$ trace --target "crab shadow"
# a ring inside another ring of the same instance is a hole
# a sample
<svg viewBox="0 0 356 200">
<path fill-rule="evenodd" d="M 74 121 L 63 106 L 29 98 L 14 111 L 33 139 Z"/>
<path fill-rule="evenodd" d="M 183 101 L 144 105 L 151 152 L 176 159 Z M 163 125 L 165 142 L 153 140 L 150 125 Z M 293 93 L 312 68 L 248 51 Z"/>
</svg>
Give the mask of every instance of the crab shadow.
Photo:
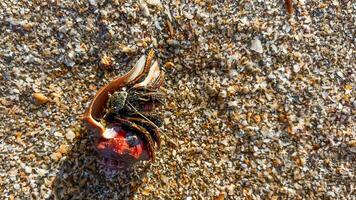
<svg viewBox="0 0 356 200">
<path fill-rule="evenodd" d="M 78 139 L 74 146 L 71 147 L 71 151 L 67 155 L 61 162 L 59 170 L 52 184 L 52 195 L 50 199 L 129 199 L 133 198 L 138 188 L 142 185 L 144 177 L 145 177 L 149 166 L 137 166 L 133 168 L 118 172 L 115 174 L 108 177 L 103 168 L 97 161 L 97 156 L 93 146 L 95 138 L 91 132 L 83 130 L 81 135 L 83 136 Z"/>
</svg>

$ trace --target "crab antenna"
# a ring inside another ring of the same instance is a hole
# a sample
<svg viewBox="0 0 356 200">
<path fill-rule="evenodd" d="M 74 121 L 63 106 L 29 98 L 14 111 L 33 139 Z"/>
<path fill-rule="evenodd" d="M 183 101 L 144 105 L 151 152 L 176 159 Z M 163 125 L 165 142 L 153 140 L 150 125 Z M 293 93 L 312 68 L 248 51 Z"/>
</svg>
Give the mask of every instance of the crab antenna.
<svg viewBox="0 0 356 200">
<path fill-rule="evenodd" d="M 163 130 L 159 127 L 153 122 L 144 115 L 137 110 L 131 103 L 127 102 L 127 103 L 135 112 L 146 120 L 150 122 L 152 122 L 153 125 L 160 130 Z"/>
</svg>

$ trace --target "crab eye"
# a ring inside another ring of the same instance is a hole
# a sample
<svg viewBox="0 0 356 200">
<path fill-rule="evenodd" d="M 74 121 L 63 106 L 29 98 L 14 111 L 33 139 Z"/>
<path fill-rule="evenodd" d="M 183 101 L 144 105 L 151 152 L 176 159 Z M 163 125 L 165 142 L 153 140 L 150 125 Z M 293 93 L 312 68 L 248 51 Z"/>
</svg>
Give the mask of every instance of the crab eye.
<svg viewBox="0 0 356 200">
<path fill-rule="evenodd" d="M 140 142 L 139 138 L 137 137 L 139 136 L 133 135 L 129 135 L 126 139 L 128 144 L 129 144 L 130 147 L 133 147 L 139 144 Z"/>
</svg>

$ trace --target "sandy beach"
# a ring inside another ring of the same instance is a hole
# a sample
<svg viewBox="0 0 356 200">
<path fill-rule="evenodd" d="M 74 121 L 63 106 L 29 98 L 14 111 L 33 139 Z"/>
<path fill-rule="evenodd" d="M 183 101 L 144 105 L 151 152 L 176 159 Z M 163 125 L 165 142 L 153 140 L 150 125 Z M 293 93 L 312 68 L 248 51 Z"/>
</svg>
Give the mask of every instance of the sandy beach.
<svg viewBox="0 0 356 200">
<path fill-rule="evenodd" d="M 292 10 L 287 10 L 284 1 L 229 1 L 197 0 L 188 1 L 164 0 L 65 0 L 31 1 L 1 0 L 0 6 L 0 199 L 178 199 L 183 200 L 210 199 L 214 200 L 233 199 L 355 199 L 356 128 L 355 111 L 355 63 L 356 1 L 322 1 L 292 0 Z M 109 178 L 104 175 L 97 162 L 94 147 L 95 134 L 87 129 L 82 117 L 96 93 L 102 86 L 131 69 L 138 58 L 153 48 L 165 77 L 164 90 L 167 96 L 165 105 L 158 111 L 163 117 L 162 148 L 156 152 L 156 159 L 150 162 L 143 162 L 133 168 Z"/>
</svg>

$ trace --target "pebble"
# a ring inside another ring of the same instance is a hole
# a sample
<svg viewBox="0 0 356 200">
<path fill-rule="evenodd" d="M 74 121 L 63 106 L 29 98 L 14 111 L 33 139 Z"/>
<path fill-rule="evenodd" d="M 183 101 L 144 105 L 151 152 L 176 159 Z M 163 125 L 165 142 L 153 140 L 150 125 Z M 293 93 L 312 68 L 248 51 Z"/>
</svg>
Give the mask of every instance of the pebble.
<svg viewBox="0 0 356 200">
<path fill-rule="evenodd" d="M 238 102 L 236 101 L 229 101 L 228 103 L 228 107 L 233 108 L 237 108 L 238 106 Z"/>
<path fill-rule="evenodd" d="M 220 91 L 218 95 L 220 97 L 218 98 L 225 99 L 227 96 L 227 91 L 225 90 L 221 90 L 223 91 Z"/>
<path fill-rule="evenodd" d="M 251 50 L 252 50 L 258 53 L 262 54 L 263 52 L 263 48 L 260 40 L 256 38 L 253 40 L 252 39 L 251 46 Z"/>
<path fill-rule="evenodd" d="M 163 175 L 160 176 L 162 177 L 160 177 L 163 183 L 168 184 L 169 182 L 169 178 L 167 176 Z"/>
<path fill-rule="evenodd" d="M 68 130 L 65 136 L 66 136 L 67 139 L 71 141 L 76 137 L 75 133 L 71 130 Z"/>
<path fill-rule="evenodd" d="M 150 17 L 150 12 L 148 7 L 145 1 L 144 0 L 140 0 L 139 3 L 140 9 L 144 16 L 146 17 Z"/>
<path fill-rule="evenodd" d="M 14 189 L 16 190 L 18 190 L 22 187 L 18 184 L 14 184 Z"/>
<path fill-rule="evenodd" d="M 220 193 L 214 200 L 224 200 L 225 198 L 225 194 L 224 193 Z"/>
<path fill-rule="evenodd" d="M 177 69 L 179 71 L 183 70 L 183 66 L 179 64 L 177 64 L 176 66 L 175 64 L 175 69 Z"/>
<path fill-rule="evenodd" d="M 18 89 L 14 88 L 13 90 L 12 88 L 12 92 L 16 94 L 20 94 L 20 91 Z"/>
<path fill-rule="evenodd" d="M 238 76 L 238 71 L 234 69 L 233 69 L 229 71 L 229 76 L 230 78 L 234 78 Z"/>
<path fill-rule="evenodd" d="M 95 6 L 97 6 L 97 4 L 96 0 L 89 0 L 90 5 Z"/>
<path fill-rule="evenodd" d="M 191 14 L 185 11 L 183 11 L 183 15 L 186 16 L 184 17 L 190 20 L 193 19 L 194 16 Z"/>
<path fill-rule="evenodd" d="M 38 168 L 37 167 L 36 171 L 40 177 L 42 177 L 46 175 L 48 171 L 46 169 Z"/>
<path fill-rule="evenodd" d="M 294 66 L 293 64 L 293 72 L 298 73 L 300 70 L 300 65 L 299 64 L 295 64 Z"/>
<path fill-rule="evenodd" d="M 179 46 L 179 42 L 177 40 L 169 39 L 165 42 L 168 42 L 166 43 L 172 46 Z"/>
<path fill-rule="evenodd" d="M 165 66 L 165 68 L 169 69 L 173 67 L 174 67 L 174 63 L 172 62 L 166 62 L 164 66 Z"/>
<path fill-rule="evenodd" d="M 126 46 L 122 46 L 121 48 L 121 52 L 126 53 L 132 53 L 136 52 L 136 49 L 131 47 Z"/>
<path fill-rule="evenodd" d="M 32 95 L 36 102 L 37 103 L 41 105 L 46 104 L 48 101 L 49 103 L 49 98 L 44 95 L 45 94 L 39 93 L 33 93 Z"/>
<path fill-rule="evenodd" d="M 161 6 L 162 4 L 160 0 L 145 0 L 147 4 L 155 6 Z"/>
<path fill-rule="evenodd" d="M 70 58 L 65 58 L 64 60 L 64 64 L 68 67 L 72 67 L 77 63 L 73 62 L 75 61 Z"/>
<path fill-rule="evenodd" d="M 32 168 L 29 166 L 25 166 L 25 172 L 28 174 L 32 173 Z"/>
<path fill-rule="evenodd" d="M 54 134 L 54 136 L 59 137 L 63 137 L 63 134 L 60 132 L 56 131 Z"/>
</svg>

